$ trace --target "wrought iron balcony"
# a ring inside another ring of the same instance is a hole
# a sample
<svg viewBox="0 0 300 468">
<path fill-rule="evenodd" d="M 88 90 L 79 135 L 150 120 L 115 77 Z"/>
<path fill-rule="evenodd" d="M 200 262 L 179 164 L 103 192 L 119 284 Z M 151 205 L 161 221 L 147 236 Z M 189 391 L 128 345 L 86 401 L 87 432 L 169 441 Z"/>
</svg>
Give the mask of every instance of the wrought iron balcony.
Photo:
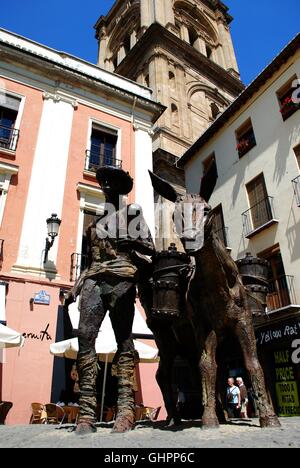
<svg viewBox="0 0 300 468">
<path fill-rule="evenodd" d="M 299 176 L 292 180 L 295 195 L 298 208 L 299 206 L 300 208 L 300 176 Z"/>
<path fill-rule="evenodd" d="M 250 238 L 264 229 L 271 226 L 273 224 L 278 222 L 275 216 L 274 205 L 274 197 L 267 197 L 261 201 L 242 214 L 243 220 L 243 224 L 244 234 L 246 238 Z"/>
<path fill-rule="evenodd" d="M 231 250 L 229 245 L 228 238 L 228 227 L 223 226 L 223 227 L 217 230 L 215 230 L 215 235 L 216 233 L 220 240 L 226 248 Z"/>
<path fill-rule="evenodd" d="M 104 166 L 112 166 L 117 168 L 121 168 L 122 166 L 122 161 L 118 159 L 114 158 L 111 151 L 105 151 L 105 154 L 99 154 L 99 152 L 95 152 L 90 150 L 86 150 L 85 170 L 87 171 L 96 172 L 99 167 Z"/>
<path fill-rule="evenodd" d="M 86 269 L 88 260 L 88 256 L 83 254 L 73 253 L 71 256 L 70 280 L 72 282 L 77 280 L 82 272 Z"/>
<path fill-rule="evenodd" d="M 282 276 L 269 282 L 269 293 L 267 297 L 267 307 L 269 312 L 285 308 L 289 308 L 289 306 L 297 306 L 297 300 L 294 287 L 294 276 Z"/>
<path fill-rule="evenodd" d="M 13 128 L 0 125 L 0 148 L 3 148 L 11 151 L 15 151 L 16 150 L 19 137 L 19 130 Z"/>
</svg>

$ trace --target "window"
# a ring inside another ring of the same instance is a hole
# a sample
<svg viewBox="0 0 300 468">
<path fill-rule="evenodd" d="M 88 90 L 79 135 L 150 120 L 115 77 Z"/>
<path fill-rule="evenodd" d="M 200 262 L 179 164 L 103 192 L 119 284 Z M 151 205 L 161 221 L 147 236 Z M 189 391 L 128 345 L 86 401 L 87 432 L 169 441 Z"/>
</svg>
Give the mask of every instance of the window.
<svg viewBox="0 0 300 468">
<path fill-rule="evenodd" d="M 280 112 L 284 121 L 288 119 L 292 115 L 300 108 L 299 97 L 300 99 L 300 81 L 298 80 L 296 75 L 295 75 L 277 92 L 277 96 L 279 103 L 280 108 Z M 298 94 L 297 92 L 298 89 Z"/>
<path fill-rule="evenodd" d="M 206 45 L 206 54 L 208 59 L 211 59 L 212 57 L 212 50 L 210 46 Z"/>
<path fill-rule="evenodd" d="M 269 292 L 267 300 L 268 308 L 270 310 L 276 310 L 290 305 L 292 298 L 294 305 L 296 302 L 293 287 L 293 277 L 286 275 L 279 244 L 276 245 L 257 255 L 261 258 L 263 258 L 269 262 L 269 275 L 268 279 L 269 287 Z"/>
<path fill-rule="evenodd" d="M 82 238 L 81 253 L 73 253 L 71 257 L 71 270 L 70 281 L 76 281 L 79 277 L 82 271 L 83 271 L 87 268 L 89 263 L 88 250 L 88 241 L 86 232 L 89 226 L 95 219 L 97 217 L 95 213 L 84 209 L 83 216 L 83 231 Z"/>
<path fill-rule="evenodd" d="M 268 195 L 263 174 L 261 174 L 249 183 L 246 186 L 249 201 L 250 209 L 243 214 L 244 235 L 249 238 L 254 234 L 260 232 L 261 229 L 268 227 L 272 224 L 277 222 L 274 216 L 273 203 L 273 198 L 268 196 Z"/>
<path fill-rule="evenodd" d="M 175 76 L 173 72 L 171 71 L 169 71 L 169 84 L 170 88 L 172 91 L 176 90 L 176 85 Z"/>
<path fill-rule="evenodd" d="M 149 75 L 148 73 L 145 77 L 145 84 L 149 89 L 150 85 L 150 80 Z"/>
<path fill-rule="evenodd" d="M 216 185 L 218 177 L 217 168 L 214 152 L 207 159 L 203 161 L 203 175 L 201 180 L 200 189 L 200 193 L 201 197 L 208 201 Z"/>
<path fill-rule="evenodd" d="M 171 105 L 172 121 L 172 126 L 179 126 L 179 116 L 178 109 L 176 105 L 172 103 Z"/>
<path fill-rule="evenodd" d="M 18 173 L 18 167 L 15 166 L 11 164 L 7 164 L 3 162 L 0 162 L 0 225 L 1 225 L 4 214 L 5 206 L 8 194 L 12 176 L 16 176 Z"/>
<path fill-rule="evenodd" d="M 299 171 L 300 169 L 300 144 L 298 145 L 294 148 L 294 150 L 295 156 L 297 160 Z"/>
<path fill-rule="evenodd" d="M 111 129 L 97 125 L 93 124 L 92 129 L 90 141 L 90 148 L 87 152 L 86 164 L 85 169 L 91 171 L 95 171 L 101 166 L 105 165 L 117 167 L 121 167 L 121 161 L 116 159 L 116 149 L 118 137 L 118 133 L 117 130 Z"/>
<path fill-rule="evenodd" d="M 15 125 L 21 100 L 13 96 L 8 95 L 4 95 L 4 99 L 0 106 L 0 148 L 4 148 L 13 151 L 16 149 L 19 131 L 15 129 Z"/>
<path fill-rule="evenodd" d="M 227 229 L 224 223 L 224 218 L 223 213 L 222 204 L 220 204 L 213 210 L 214 216 L 214 231 L 218 236 L 220 240 L 226 248 L 227 246 L 228 248 Z"/>
<path fill-rule="evenodd" d="M 252 124 L 251 119 L 248 119 L 236 132 L 236 137 L 237 147 L 236 147 L 240 158 L 242 157 L 248 152 L 255 146 L 256 146 L 256 141 Z"/>
<path fill-rule="evenodd" d="M 124 39 L 124 43 L 123 41 L 124 48 L 126 55 L 128 54 L 131 49 L 131 41 L 130 36 L 128 33 Z"/>
<path fill-rule="evenodd" d="M 195 46 L 195 44 L 198 38 L 197 32 L 192 28 L 189 28 L 188 30 L 189 42 L 191 46 Z"/>
<path fill-rule="evenodd" d="M 213 120 L 214 120 L 219 116 L 220 112 L 220 110 L 216 103 L 211 103 L 210 108 L 211 106 L 211 112 Z"/>
</svg>

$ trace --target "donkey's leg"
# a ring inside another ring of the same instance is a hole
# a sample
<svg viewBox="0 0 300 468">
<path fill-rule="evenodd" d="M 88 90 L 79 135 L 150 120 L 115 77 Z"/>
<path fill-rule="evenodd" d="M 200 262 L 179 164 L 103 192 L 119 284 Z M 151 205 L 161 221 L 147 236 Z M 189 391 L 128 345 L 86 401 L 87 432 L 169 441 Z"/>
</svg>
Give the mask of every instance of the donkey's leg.
<svg viewBox="0 0 300 468">
<path fill-rule="evenodd" d="M 266 390 L 264 375 L 263 371 L 258 359 L 256 346 L 256 342 L 252 320 L 247 318 L 244 320 L 240 320 L 236 328 L 236 334 L 240 343 L 243 352 L 245 364 L 251 379 L 253 389 L 257 399 L 257 403 L 259 411 L 261 427 L 280 427 L 280 422 L 274 411 L 272 404 L 269 403 Z"/>
<path fill-rule="evenodd" d="M 202 420 L 203 428 L 215 428 L 220 427 L 216 413 L 216 382 L 217 368 L 216 359 L 217 337 L 215 332 L 211 331 L 205 340 L 200 362 L 200 367 L 202 378 L 202 385 L 204 413 L 203 412 Z"/>
<path fill-rule="evenodd" d="M 176 340 L 170 325 L 166 326 L 162 324 L 159 329 L 153 330 L 156 343 L 159 350 L 160 360 L 158 369 L 156 375 L 156 379 L 162 393 L 167 414 L 167 421 L 169 426 L 180 424 L 180 416 L 177 409 L 172 387 L 172 378 L 174 361 L 177 355 L 177 345 Z"/>
</svg>

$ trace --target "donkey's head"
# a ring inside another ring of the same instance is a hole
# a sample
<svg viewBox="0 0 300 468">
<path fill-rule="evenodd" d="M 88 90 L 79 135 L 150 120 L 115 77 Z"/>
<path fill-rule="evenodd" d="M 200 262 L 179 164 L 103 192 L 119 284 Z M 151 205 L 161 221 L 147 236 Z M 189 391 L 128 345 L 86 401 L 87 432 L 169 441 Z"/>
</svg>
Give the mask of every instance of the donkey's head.
<svg viewBox="0 0 300 468">
<path fill-rule="evenodd" d="M 154 190 L 160 195 L 175 204 L 173 219 L 178 236 L 179 236 L 185 250 L 188 254 L 192 255 L 199 251 L 203 246 L 205 238 L 211 233 L 213 222 L 213 213 L 208 202 L 216 183 L 216 177 L 212 177 L 212 173 L 208 173 L 203 177 L 201 182 L 200 193 L 195 195 L 191 194 L 182 195 L 178 194 L 172 186 L 168 182 L 149 171 Z"/>
</svg>

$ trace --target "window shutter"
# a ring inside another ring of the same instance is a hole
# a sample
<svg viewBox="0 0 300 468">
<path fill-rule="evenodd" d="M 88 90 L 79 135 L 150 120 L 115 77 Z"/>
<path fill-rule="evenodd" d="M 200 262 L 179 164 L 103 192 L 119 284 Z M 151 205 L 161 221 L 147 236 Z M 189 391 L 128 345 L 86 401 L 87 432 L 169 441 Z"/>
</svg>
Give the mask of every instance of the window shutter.
<svg viewBox="0 0 300 468">
<path fill-rule="evenodd" d="M 263 174 L 259 176 L 247 185 L 248 196 L 250 205 L 253 228 L 256 229 L 262 226 L 272 219 L 272 212 L 268 196 L 264 178 Z"/>
</svg>

